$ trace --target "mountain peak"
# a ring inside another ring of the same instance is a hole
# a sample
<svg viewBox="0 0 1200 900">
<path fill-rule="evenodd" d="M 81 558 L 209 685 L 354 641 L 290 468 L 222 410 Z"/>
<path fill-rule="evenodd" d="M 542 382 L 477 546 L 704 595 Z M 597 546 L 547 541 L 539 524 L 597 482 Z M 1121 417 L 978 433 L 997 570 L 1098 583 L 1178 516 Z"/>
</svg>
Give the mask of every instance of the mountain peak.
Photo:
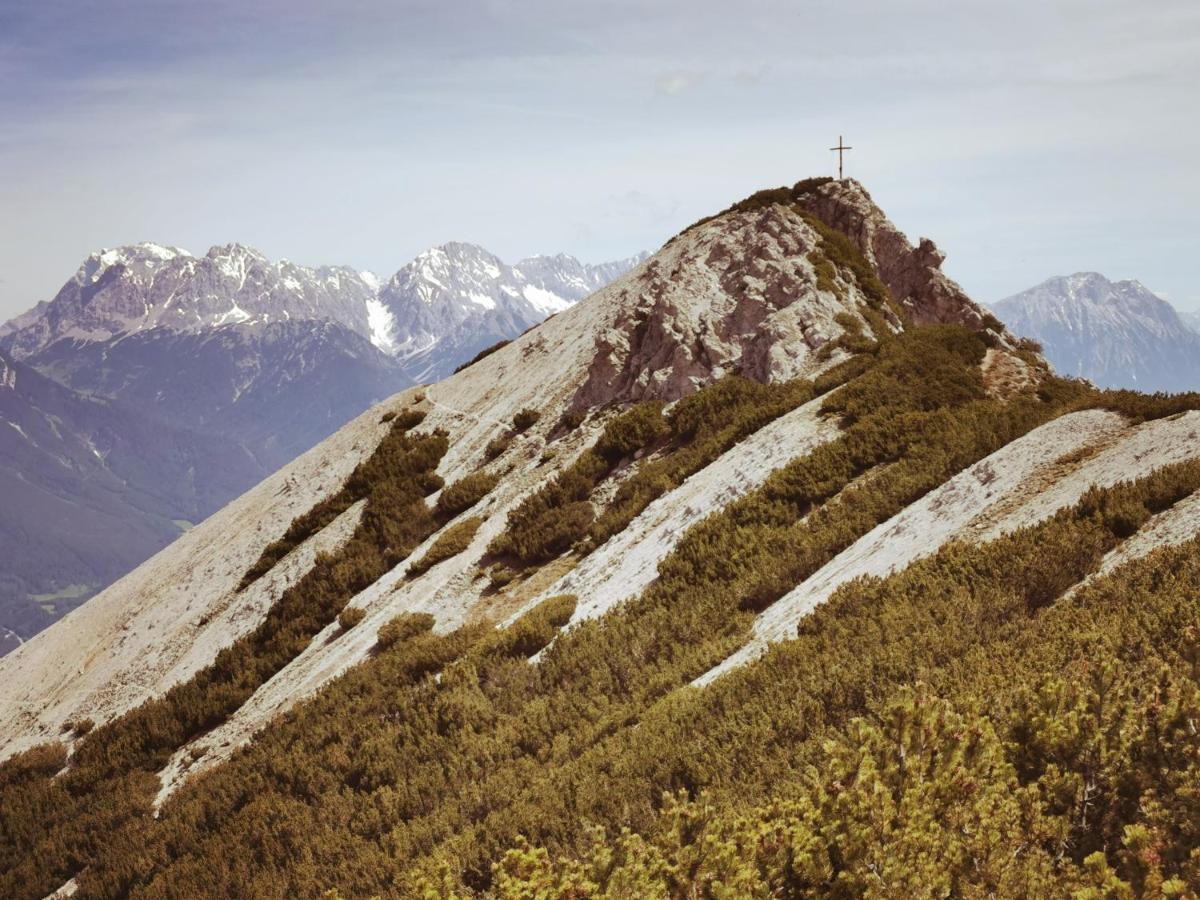
<svg viewBox="0 0 1200 900">
<path fill-rule="evenodd" d="M 995 303 L 994 310 L 1015 332 L 1032 337 L 1043 345 L 1048 359 L 1060 371 L 1088 379 L 1103 387 L 1136 387 L 1145 390 L 1183 390 L 1193 387 L 1200 378 L 1200 338 L 1185 324 L 1173 307 L 1137 280 L 1112 280 L 1100 273 L 1090 271 L 1052 277 L 1031 288 Z"/>
</svg>

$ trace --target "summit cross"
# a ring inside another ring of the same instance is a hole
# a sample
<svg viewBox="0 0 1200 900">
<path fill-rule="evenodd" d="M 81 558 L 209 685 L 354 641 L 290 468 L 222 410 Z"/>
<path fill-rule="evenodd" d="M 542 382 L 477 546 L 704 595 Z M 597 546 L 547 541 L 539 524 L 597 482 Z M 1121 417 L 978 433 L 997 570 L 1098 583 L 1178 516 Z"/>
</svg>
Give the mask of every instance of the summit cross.
<svg viewBox="0 0 1200 900">
<path fill-rule="evenodd" d="M 838 152 L 838 181 L 842 180 L 843 176 L 843 152 L 854 148 L 844 145 L 843 137 L 839 134 L 839 142 L 837 146 L 830 149 Z"/>
</svg>

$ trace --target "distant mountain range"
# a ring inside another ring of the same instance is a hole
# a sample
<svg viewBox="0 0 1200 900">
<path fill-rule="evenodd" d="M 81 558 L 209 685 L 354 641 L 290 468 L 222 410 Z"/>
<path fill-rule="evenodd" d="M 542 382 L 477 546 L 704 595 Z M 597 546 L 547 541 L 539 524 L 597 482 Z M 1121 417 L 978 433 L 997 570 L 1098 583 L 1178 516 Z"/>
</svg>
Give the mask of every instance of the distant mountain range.
<svg viewBox="0 0 1200 900">
<path fill-rule="evenodd" d="M 1200 316 L 1192 312 L 1187 318 L 1136 280 L 1112 281 L 1097 273 L 1087 272 L 1051 278 L 1032 288 L 993 304 L 994 313 L 1016 333 L 1040 341 L 1047 358 L 1060 373 L 1086 378 L 1101 387 L 1132 388 L 1144 391 L 1200 391 Z"/>
<path fill-rule="evenodd" d="M 511 266 L 475 244 L 450 243 L 423 253 L 387 280 L 346 267 L 307 267 L 270 259 L 239 243 L 214 248 L 199 258 L 180 248 L 144 243 L 93 253 L 55 296 L 0 327 L 0 482 L 6 502 L 0 514 L 0 653 L 9 649 L 125 572 L 269 473 L 308 449 L 377 401 L 417 382 L 436 381 L 489 345 L 516 336 L 635 266 L 643 256 L 595 266 L 565 255 L 533 257 Z"/>
</svg>

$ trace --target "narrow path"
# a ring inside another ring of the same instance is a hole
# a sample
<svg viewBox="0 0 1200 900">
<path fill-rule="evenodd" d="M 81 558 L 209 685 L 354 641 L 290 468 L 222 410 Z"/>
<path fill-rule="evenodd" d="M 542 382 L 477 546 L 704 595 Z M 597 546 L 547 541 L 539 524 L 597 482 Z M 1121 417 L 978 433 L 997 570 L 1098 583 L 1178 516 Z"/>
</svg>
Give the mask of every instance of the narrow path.
<svg viewBox="0 0 1200 900">
<path fill-rule="evenodd" d="M 452 407 L 437 400 L 427 390 L 425 394 L 425 400 L 433 406 L 458 417 L 470 419 L 477 422 L 482 422 L 492 424 L 502 428 L 507 428 L 511 427 L 511 423 L 504 423 L 500 421 L 471 413 Z"/>
</svg>

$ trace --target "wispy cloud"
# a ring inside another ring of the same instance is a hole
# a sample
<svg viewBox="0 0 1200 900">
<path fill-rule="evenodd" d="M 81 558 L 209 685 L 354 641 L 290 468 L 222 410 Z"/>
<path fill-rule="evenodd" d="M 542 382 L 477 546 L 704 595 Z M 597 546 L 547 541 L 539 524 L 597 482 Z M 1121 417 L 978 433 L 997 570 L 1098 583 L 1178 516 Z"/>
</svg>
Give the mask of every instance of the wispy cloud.
<svg viewBox="0 0 1200 900">
<path fill-rule="evenodd" d="M 660 73 L 655 80 L 655 88 L 658 93 L 669 96 L 677 95 L 692 88 L 702 81 L 704 77 L 702 73 L 679 70 Z"/>
</svg>

